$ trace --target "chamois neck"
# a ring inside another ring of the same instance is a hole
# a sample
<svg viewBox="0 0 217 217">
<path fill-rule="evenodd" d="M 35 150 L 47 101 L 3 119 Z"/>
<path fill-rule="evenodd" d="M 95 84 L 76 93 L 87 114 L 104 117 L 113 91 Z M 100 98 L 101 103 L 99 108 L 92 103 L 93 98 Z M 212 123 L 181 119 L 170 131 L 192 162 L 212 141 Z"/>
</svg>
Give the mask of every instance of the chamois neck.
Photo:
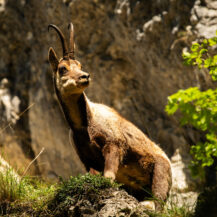
<svg viewBox="0 0 217 217">
<path fill-rule="evenodd" d="M 79 130 L 84 128 L 87 127 L 89 118 L 90 118 L 90 111 L 88 103 L 88 100 L 85 94 L 83 93 L 81 94 L 74 94 L 66 97 L 62 97 L 62 105 L 65 116 L 71 128 Z"/>
</svg>

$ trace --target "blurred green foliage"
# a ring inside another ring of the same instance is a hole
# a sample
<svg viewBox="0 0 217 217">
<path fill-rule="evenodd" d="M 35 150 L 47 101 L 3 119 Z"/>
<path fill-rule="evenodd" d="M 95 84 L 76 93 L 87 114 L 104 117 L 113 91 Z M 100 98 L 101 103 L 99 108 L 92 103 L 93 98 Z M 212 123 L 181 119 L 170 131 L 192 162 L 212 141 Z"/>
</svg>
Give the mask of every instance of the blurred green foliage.
<svg viewBox="0 0 217 217">
<path fill-rule="evenodd" d="M 194 176 L 198 175 L 203 176 L 203 167 L 208 167 L 212 165 L 216 156 L 217 158 L 217 89 L 209 89 L 205 91 L 201 91 L 198 87 L 191 87 L 185 90 L 180 90 L 176 93 L 168 97 L 168 103 L 166 107 L 166 112 L 170 115 L 172 115 L 179 110 L 181 114 L 180 122 L 182 126 L 188 124 L 199 130 L 204 132 L 206 140 L 205 142 L 199 142 L 191 147 L 191 153 L 194 159 L 191 163 L 190 167 Z M 209 39 L 205 39 L 200 43 L 193 43 L 190 52 L 184 52 L 183 55 L 184 63 L 187 65 L 192 65 L 197 67 L 200 69 L 204 68 L 208 69 L 209 73 L 214 81 L 217 81 L 217 55 L 212 55 L 212 47 L 217 45 L 217 36 Z"/>
</svg>

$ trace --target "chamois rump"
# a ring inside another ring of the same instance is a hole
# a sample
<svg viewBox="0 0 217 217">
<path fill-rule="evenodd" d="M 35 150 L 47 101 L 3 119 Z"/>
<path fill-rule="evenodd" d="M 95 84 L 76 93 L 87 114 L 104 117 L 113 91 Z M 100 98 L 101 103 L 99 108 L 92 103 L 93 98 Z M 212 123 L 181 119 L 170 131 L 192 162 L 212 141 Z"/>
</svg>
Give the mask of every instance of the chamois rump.
<svg viewBox="0 0 217 217">
<path fill-rule="evenodd" d="M 47 29 L 52 28 L 57 32 L 62 44 L 63 56 L 59 61 L 53 48 L 49 48 L 49 60 L 53 73 L 54 88 L 66 119 L 73 133 L 73 138 L 76 150 L 87 171 L 94 170 L 102 172 L 105 176 L 124 184 L 129 192 L 140 200 L 144 200 L 145 193 L 145 189 L 150 189 L 155 198 L 165 201 L 167 199 L 171 185 L 171 169 L 170 162 L 165 153 L 141 131 L 134 125 L 122 117 L 113 109 L 105 105 L 91 102 L 84 93 L 85 88 L 89 85 L 90 79 L 89 73 L 83 71 L 79 62 L 74 58 L 74 32 L 72 23 L 69 25 L 70 33 L 69 50 L 64 35 L 57 26 L 50 24 Z"/>
</svg>

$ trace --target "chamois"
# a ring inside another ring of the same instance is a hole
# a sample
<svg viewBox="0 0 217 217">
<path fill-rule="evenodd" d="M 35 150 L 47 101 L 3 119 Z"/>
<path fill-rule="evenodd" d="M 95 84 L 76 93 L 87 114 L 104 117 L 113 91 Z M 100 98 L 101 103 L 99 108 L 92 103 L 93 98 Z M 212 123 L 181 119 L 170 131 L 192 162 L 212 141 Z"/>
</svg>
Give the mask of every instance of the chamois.
<svg viewBox="0 0 217 217">
<path fill-rule="evenodd" d="M 87 171 L 93 170 L 103 172 L 104 176 L 114 179 L 123 184 L 130 193 L 140 200 L 144 200 L 147 187 L 157 199 L 165 201 L 167 199 L 171 185 L 171 169 L 170 162 L 165 153 L 141 131 L 134 125 L 122 117 L 113 109 L 105 105 L 91 102 L 84 93 L 85 88 L 89 85 L 90 79 L 90 75 L 82 70 L 80 62 L 75 60 L 74 51 L 74 33 L 73 24 L 69 24 L 70 34 L 69 50 L 64 35 L 58 27 L 52 24 L 47 27 L 52 28 L 57 32 L 62 44 L 63 56 L 59 61 L 53 48 L 50 48 L 48 56 L 51 67 L 53 71 L 53 78 L 55 91 L 66 119 L 74 135 L 72 135 L 77 152 Z"/>
</svg>

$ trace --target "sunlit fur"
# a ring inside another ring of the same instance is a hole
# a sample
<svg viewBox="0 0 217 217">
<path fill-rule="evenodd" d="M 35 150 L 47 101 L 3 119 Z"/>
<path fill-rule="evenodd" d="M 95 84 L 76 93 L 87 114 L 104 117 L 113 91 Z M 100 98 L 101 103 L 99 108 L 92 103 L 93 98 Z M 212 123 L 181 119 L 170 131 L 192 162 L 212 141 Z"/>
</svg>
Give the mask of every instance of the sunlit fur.
<svg viewBox="0 0 217 217">
<path fill-rule="evenodd" d="M 92 170 L 103 172 L 104 176 L 112 178 L 125 185 L 126 189 L 140 200 L 144 200 L 146 193 L 146 189 L 150 189 L 151 193 L 157 198 L 164 201 L 167 199 L 171 185 L 171 169 L 170 162 L 166 155 L 159 146 L 154 143 L 141 131 L 134 125 L 122 117 L 113 109 L 104 105 L 91 102 L 86 96 L 83 91 L 88 85 L 90 78 L 86 79 L 88 83 L 78 79 L 83 75 L 87 75 L 87 73 L 82 71 L 80 63 L 75 60 L 58 60 L 54 51 L 50 48 L 49 53 L 49 60 L 53 70 L 54 76 L 54 84 L 58 98 L 60 102 L 61 106 L 69 125 L 73 132 L 73 137 L 77 152 L 87 171 Z M 62 76 L 59 71 L 63 65 L 68 71 Z"/>
</svg>

